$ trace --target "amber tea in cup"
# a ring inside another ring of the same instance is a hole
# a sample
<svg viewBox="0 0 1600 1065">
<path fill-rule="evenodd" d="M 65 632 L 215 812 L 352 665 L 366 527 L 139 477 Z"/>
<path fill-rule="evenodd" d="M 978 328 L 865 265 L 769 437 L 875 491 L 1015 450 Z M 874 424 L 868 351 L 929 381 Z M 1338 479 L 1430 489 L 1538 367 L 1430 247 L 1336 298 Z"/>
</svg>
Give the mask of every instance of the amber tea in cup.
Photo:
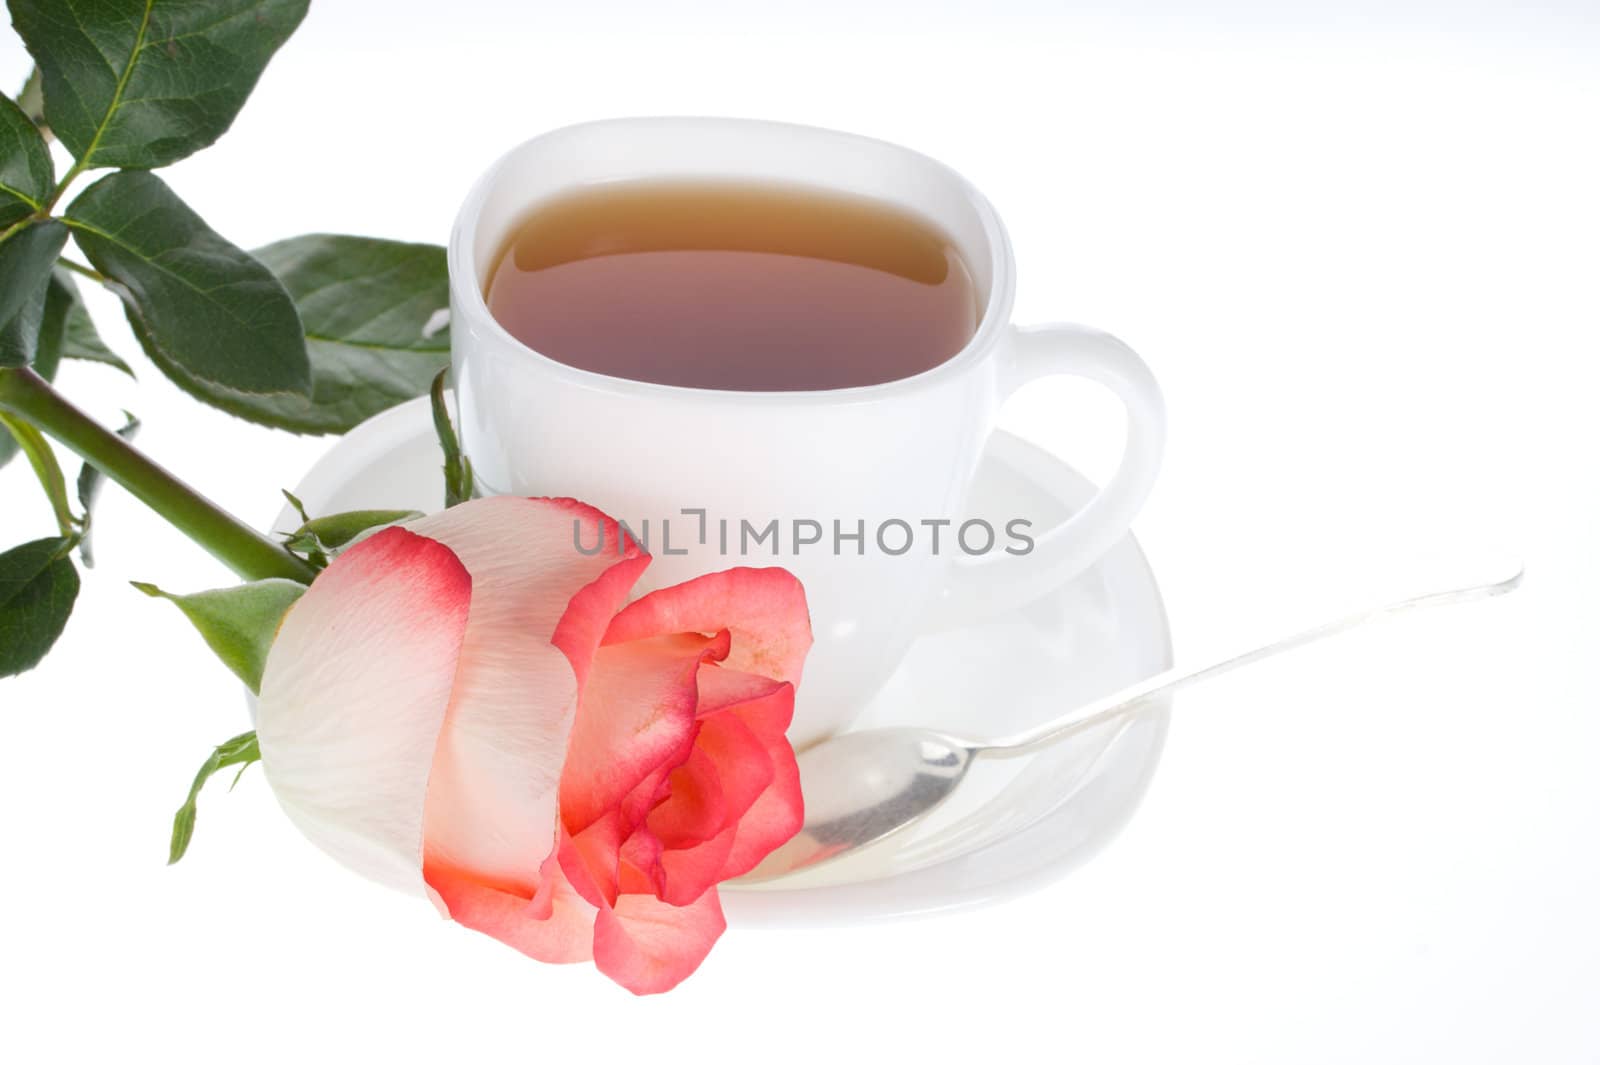
<svg viewBox="0 0 1600 1065">
<path fill-rule="evenodd" d="M 880 384 L 913 376 L 943 363 L 964 348 L 976 330 L 981 304 L 971 272 L 949 237 L 933 224 L 895 205 L 839 192 L 775 184 L 674 180 L 612 182 L 574 190 L 539 203 L 510 231 L 493 263 L 485 289 L 489 312 L 516 339 L 552 360 L 607 376 L 693 388 L 760 392 L 828 390 Z"/>
</svg>

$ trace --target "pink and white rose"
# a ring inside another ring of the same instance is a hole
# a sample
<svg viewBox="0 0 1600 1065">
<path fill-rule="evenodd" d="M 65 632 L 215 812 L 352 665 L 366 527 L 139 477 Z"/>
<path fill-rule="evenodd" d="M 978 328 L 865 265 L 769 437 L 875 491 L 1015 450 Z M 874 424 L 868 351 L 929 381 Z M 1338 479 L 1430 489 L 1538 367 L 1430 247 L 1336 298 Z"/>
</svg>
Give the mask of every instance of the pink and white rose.
<svg viewBox="0 0 1600 1065">
<path fill-rule="evenodd" d="M 430 898 L 449 917 L 546 962 L 594 961 L 601 971 L 637 994 L 669 990 L 697 967 L 725 926 L 716 885 L 749 870 L 801 827 L 802 805 L 795 757 L 785 735 L 811 634 L 803 589 L 784 569 L 731 569 L 627 600 L 651 558 L 630 541 L 619 548 L 617 523 L 575 500 L 500 498 L 481 499 L 376 534 L 339 555 L 287 615 L 267 660 L 259 700 L 258 735 L 263 767 L 287 814 L 312 841 L 349 867 L 390 886 Z M 605 530 L 605 550 L 588 557 L 573 548 L 573 521 Z"/>
</svg>

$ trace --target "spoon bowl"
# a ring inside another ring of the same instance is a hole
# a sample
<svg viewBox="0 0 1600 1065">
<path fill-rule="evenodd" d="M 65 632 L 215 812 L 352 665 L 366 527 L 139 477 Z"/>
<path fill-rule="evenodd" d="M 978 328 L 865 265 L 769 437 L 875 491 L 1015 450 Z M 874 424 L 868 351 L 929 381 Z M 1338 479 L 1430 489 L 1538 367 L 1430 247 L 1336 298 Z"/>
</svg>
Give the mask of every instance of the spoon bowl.
<svg viewBox="0 0 1600 1065">
<path fill-rule="evenodd" d="M 804 825 L 796 835 L 770 855 L 744 879 L 752 883 L 815 865 L 902 831 L 949 798 L 968 773 L 980 746 L 936 731 L 903 727 L 847 733 L 813 746 L 797 756 L 806 805 Z"/>
</svg>

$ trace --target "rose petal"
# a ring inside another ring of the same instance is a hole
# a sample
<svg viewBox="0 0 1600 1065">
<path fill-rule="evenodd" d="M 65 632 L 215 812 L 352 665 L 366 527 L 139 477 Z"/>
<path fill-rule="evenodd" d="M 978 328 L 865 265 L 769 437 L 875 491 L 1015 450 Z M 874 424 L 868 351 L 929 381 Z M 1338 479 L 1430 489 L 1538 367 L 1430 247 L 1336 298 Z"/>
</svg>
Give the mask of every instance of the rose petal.
<svg viewBox="0 0 1600 1065">
<path fill-rule="evenodd" d="M 623 841 L 617 812 L 611 811 L 577 834 L 570 834 L 563 829 L 559 852 L 559 858 L 567 879 L 583 899 L 596 906 L 611 905 L 618 894 L 619 854 Z"/>
<path fill-rule="evenodd" d="M 573 664 L 551 641 L 574 598 L 601 581 L 625 582 L 624 593 L 648 559 L 618 558 L 614 550 L 587 557 L 574 548 L 574 523 L 611 522 L 599 512 L 572 501 L 499 497 L 471 501 L 409 524 L 411 529 L 448 545 L 472 575 L 472 604 L 448 717 L 439 741 L 428 790 L 425 841 L 431 859 L 516 895 L 532 896 L 541 861 L 554 850 L 558 783 L 577 690 Z"/>
<path fill-rule="evenodd" d="M 596 908 L 580 897 L 567 880 L 555 855 L 551 855 L 541 866 L 539 889 L 532 899 L 486 886 L 475 877 L 433 862 L 428 865 L 429 882 L 444 900 L 452 919 L 465 926 L 492 937 L 536 959 L 557 964 L 591 960 Z"/>
<path fill-rule="evenodd" d="M 696 714 L 703 717 L 739 704 L 765 698 L 785 686 L 785 682 L 751 673 L 745 673 L 718 663 L 707 663 L 702 666 L 697 680 L 699 697 Z"/>
<path fill-rule="evenodd" d="M 635 788 L 672 757 L 686 755 L 685 742 L 692 734 L 697 696 L 696 677 L 700 663 L 727 655 L 730 637 L 724 631 L 713 638 L 684 633 L 601 647 L 596 653 L 568 744 L 560 785 L 560 815 L 568 831 L 575 835 L 620 805 Z"/>
<path fill-rule="evenodd" d="M 704 750 L 701 739 L 697 736 L 689 757 L 669 774 L 667 796 L 649 812 L 645 821 L 649 829 L 667 849 L 689 847 L 714 837 L 728 824 L 729 816 L 717 762 Z M 757 745 L 756 754 L 764 758 L 764 751 Z"/>
<path fill-rule="evenodd" d="M 730 669 L 797 683 L 812 639 L 804 591 L 799 581 L 784 569 L 740 567 L 710 574 L 650 593 L 624 608 L 613 620 L 603 642 L 612 645 L 668 633 L 694 632 L 711 633 L 727 628 L 732 632 L 732 647 L 724 665 Z"/>
<path fill-rule="evenodd" d="M 775 779 L 774 763 L 765 743 L 734 713 L 722 712 L 700 719 L 695 752 L 685 767 L 710 765 L 716 777 L 719 803 L 715 812 L 716 821 L 685 822 L 685 815 L 693 809 L 679 809 L 676 783 L 669 799 L 653 809 L 647 824 L 668 844 L 659 861 L 664 882 L 658 894 L 665 901 L 677 905 L 686 905 L 730 874 L 725 871 L 736 847 L 742 819 Z M 755 825 L 747 831 L 747 849 L 772 836 L 778 826 Z M 695 833 L 715 832 L 695 839 Z"/>
<path fill-rule="evenodd" d="M 722 873 L 737 841 L 737 824 L 733 824 L 711 839 L 687 848 L 663 850 L 658 863 L 661 872 L 659 885 L 654 893 L 664 901 L 677 906 L 689 905 L 716 886 L 725 877 Z"/>
<path fill-rule="evenodd" d="M 715 767 L 724 803 L 724 825 L 735 823 L 748 811 L 757 798 L 773 782 L 774 774 L 768 746 L 737 712 L 723 712 L 701 718 L 695 749 L 708 758 Z M 778 692 L 771 697 L 781 698 Z"/>
<path fill-rule="evenodd" d="M 723 867 L 716 874 L 718 881 L 738 876 L 757 866 L 764 856 L 798 832 L 803 824 L 803 803 L 795 754 L 785 735 L 794 710 L 794 687 L 785 683 L 764 689 L 720 667 L 708 665 L 701 667 L 700 686 L 703 704 L 721 705 L 720 709 L 702 720 L 702 732 L 708 722 L 727 719 L 740 721 L 763 746 L 772 777 L 760 795 L 739 818 L 735 841 Z"/>
<path fill-rule="evenodd" d="M 740 876 L 754 868 L 772 851 L 798 833 L 803 825 L 804 810 L 799 771 L 793 749 L 785 742 L 767 747 L 774 773 L 773 781 L 738 822 L 734 843 L 722 868 L 717 875 L 718 881 Z"/>
<path fill-rule="evenodd" d="M 771 782 L 775 773 L 764 742 L 736 715 L 728 712 L 699 718 L 692 754 L 669 775 L 667 794 L 649 811 L 646 824 L 667 849 L 685 849 L 713 839 L 738 821 Z"/>
<path fill-rule="evenodd" d="M 746 689 L 747 697 L 724 703 L 719 712 L 733 713 L 770 747 L 777 744 L 788 748 L 787 731 L 793 715 L 796 689 L 788 683 L 753 694 L 749 694 L 751 689 Z M 706 690 L 708 678 L 702 669 L 701 690 Z M 719 690 L 718 684 L 711 687 L 719 698 L 729 694 Z"/>
<path fill-rule="evenodd" d="M 670 990 L 697 968 L 726 926 L 716 891 L 711 889 L 687 907 L 672 906 L 650 895 L 621 894 L 614 909 L 601 909 L 596 916 L 593 946 L 596 968 L 635 994 L 651 994 Z"/>
<path fill-rule="evenodd" d="M 619 854 L 619 891 L 623 893 L 661 895 L 665 888 L 665 873 L 661 864 L 663 848 L 659 839 L 646 829 L 640 828 L 630 835 L 623 844 Z"/>
<path fill-rule="evenodd" d="M 619 806 L 624 832 L 631 832 L 643 824 L 650 810 L 669 795 L 669 774 L 688 758 L 693 746 L 694 732 L 692 728 L 685 731 L 679 749 L 671 754 L 632 789 Z"/>
<path fill-rule="evenodd" d="M 651 560 L 645 555 L 620 561 L 574 596 L 550 641 L 567 657 L 575 676 L 579 691 L 586 685 L 594 654 L 598 649 L 607 626 L 626 600 L 629 592 Z"/>
<path fill-rule="evenodd" d="M 264 771 L 288 816 L 314 843 L 357 872 L 400 890 L 425 895 L 422 865 L 425 798 L 436 742 L 444 722 L 468 619 L 472 582 L 460 560 L 444 545 L 400 528 L 390 528 L 344 551 L 314 582 L 286 616 L 267 657 L 258 706 L 257 731 Z"/>
</svg>

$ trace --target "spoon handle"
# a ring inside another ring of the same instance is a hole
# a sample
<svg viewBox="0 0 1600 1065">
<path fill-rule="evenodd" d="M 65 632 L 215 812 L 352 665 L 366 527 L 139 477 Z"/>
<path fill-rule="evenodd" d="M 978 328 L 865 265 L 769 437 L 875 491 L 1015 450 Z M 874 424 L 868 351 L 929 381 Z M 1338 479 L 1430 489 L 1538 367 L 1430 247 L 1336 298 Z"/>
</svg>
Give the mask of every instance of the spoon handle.
<svg viewBox="0 0 1600 1065">
<path fill-rule="evenodd" d="M 1384 602 L 1290 634 L 1279 639 L 1198 668 L 1172 668 L 1112 694 L 1080 706 L 1054 720 L 980 746 L 985 756 L 1003 758 L 1030 753 L 1055 741 L 1136 709 L 1156 698 L 1223 673 L 1416 608 L 1469 602 L 1505 594 L 1520 585 L 1524 572 L 1519 564 L 1507 563 L 1494 570 L 1495 576 L 1441 582 L 1430 591 Z"/>
</svg>

